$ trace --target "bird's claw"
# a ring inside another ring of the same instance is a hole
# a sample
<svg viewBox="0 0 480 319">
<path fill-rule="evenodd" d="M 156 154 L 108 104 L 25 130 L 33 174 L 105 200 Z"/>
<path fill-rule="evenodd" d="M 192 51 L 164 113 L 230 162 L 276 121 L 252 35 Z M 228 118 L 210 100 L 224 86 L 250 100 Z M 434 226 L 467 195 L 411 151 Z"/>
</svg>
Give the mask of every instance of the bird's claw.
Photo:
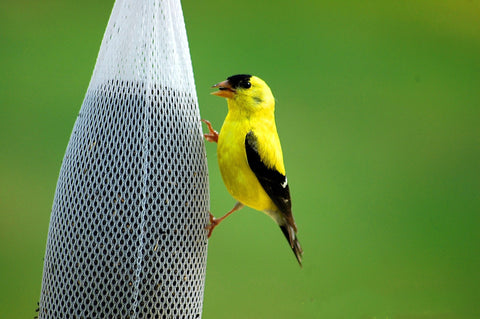
<svg viewBox="0 0 480 319">
<path fill-rule="evenodd" d="M 212 233 L 214 228 L 219 224 L 221 220 L 217 220 L 211 212 L 209 210 L 209 219 L 210 223 L 206 226 L 206 228 L 208 231 L 207 239 L 208 237 L 209 239 Z"/>
<path fill-rule="evenodd" d="M 209 133 L 204 134 L 205 139 L 210 142 L 213 142 L 218 143 L 218 136 L 219 136 L 218 132 L 214 130 L 211 124 L 208 120 L 202 119 L 200 120 L 205 123 L 208 127 L 209 131 Z"/>
</svg>

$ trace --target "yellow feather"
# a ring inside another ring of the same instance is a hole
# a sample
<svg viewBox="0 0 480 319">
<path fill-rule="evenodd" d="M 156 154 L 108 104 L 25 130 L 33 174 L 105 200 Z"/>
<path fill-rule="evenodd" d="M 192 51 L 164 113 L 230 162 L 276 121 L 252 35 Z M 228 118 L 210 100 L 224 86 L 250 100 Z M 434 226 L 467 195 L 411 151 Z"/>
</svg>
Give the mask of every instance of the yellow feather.
<svg viewBox="0 0 480 319">
<path fill-rule="evenodd" d="M 258 140 L 258 151 L 262 160 L 268 167 L 273 168 L 285 175 L 282 151 L 276 128 L 274 116 L 274 98 L 268 86 L 259 78 L 251 77 L 252 87 L 241 94 L 236 94 L 234 98 L 228 100 L 229 111 L 219 134 L 217 154 L 220 170 L 227 189 L 236 200 L 248 206 L 261 211 L 271 212 L 276 211 L 276 207 L 259 182 L 255 175 L 251 170 L 248 163 L 245 150 L 245 138 L 248 132 L 253 131 Z"/>
</svg>

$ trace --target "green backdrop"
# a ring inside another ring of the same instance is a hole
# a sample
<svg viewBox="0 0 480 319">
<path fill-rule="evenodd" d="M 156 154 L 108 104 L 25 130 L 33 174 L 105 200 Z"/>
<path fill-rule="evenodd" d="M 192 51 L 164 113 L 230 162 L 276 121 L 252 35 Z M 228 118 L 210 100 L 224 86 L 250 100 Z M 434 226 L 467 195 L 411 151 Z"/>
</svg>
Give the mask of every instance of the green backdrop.
<svg viewBox="0 0 480 319">
<path fill-rule="evenodd" d="M 305 253 L 303 270 L 299 268 L 278 227 L 265 215 L 247 208 L 235 214 L 216 229 L 210 241 L 203 318 L 410 318 L 414 319 L 480 318 L 480 0 L 425 1 L 269 1 L 247 0 L 230 2 L 185 0 L 183 5 L 201 113 L 219 129 L 226 114 L 226 101 L 210 95 L 210 86 L 235 73 L 253 73 L 268 82 L 277 100 L 277 124 L 283 147 L 295 215 Z M 0 318 L 33 318 L 39 295 L 49 219 L 58 173 L 68 140 L 88 85 L 113 1 L 31 0 L 13 1 L 1 0 L 0 5 L 0 277 Z M 235 204 L 223 186 L 216 161 L 216 145 L 208 144 L 207 149 L 210 170 L 211 210 L 220 216 Z"/>
</svg>

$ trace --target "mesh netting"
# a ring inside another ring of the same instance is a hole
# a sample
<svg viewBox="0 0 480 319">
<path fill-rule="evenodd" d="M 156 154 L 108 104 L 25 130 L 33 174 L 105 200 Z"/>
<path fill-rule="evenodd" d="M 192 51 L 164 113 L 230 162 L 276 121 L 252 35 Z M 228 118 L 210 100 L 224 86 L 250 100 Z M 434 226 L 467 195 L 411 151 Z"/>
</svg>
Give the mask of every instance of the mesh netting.
<svg viewBox="0 0 480 319">
<path fill-rule="evenodd" d="M 207 250 L 206 229 L 209 205 L 208 180 L 205 154 L 192 70 L 182 12 L 179 0 L 116 0 L 102 43 L 93 75 L 69 142 L 60 172 L 52 210 L 45 259 L 39 313 L 39 318 L 201 318 Z"/>
</svg>

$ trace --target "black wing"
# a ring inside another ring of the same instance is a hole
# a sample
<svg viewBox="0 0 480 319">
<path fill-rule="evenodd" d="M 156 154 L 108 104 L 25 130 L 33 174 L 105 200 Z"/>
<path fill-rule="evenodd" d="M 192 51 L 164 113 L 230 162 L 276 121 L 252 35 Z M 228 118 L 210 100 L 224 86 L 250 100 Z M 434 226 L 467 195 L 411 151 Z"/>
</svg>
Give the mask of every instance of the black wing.
<svg viewBox="0 0 480 319">
<path fill-rule="evenodd" d="M 281 229 L 297 259 L 301 267 L 302 265 L 302 257 L 303 251 L 296 235 L 297 229 L 291 210 L 291 201 L 289 188 L 286 177 L 275 169 L 267 166 L 262 160 L 258 152 L 258 141 L 252 130 L 245 136 L 245 146 L 248 164 L 262 186 L 279 210 L 281 219 L 277 221 Z"/>
<path fill-rule="evenodd" d="M 291 215 L 291 201 L 289 188 L 286 176 L 285 176 L 273 168 L 269 168 L 262 160 L 258 152 L 258 141 L 252 130 L 246 135 L 245 142 L 246 153 L 249 166 L 256 176 L 263 188 L 281 212 L 285 214 L 288 219 Z"/>
</svg>

